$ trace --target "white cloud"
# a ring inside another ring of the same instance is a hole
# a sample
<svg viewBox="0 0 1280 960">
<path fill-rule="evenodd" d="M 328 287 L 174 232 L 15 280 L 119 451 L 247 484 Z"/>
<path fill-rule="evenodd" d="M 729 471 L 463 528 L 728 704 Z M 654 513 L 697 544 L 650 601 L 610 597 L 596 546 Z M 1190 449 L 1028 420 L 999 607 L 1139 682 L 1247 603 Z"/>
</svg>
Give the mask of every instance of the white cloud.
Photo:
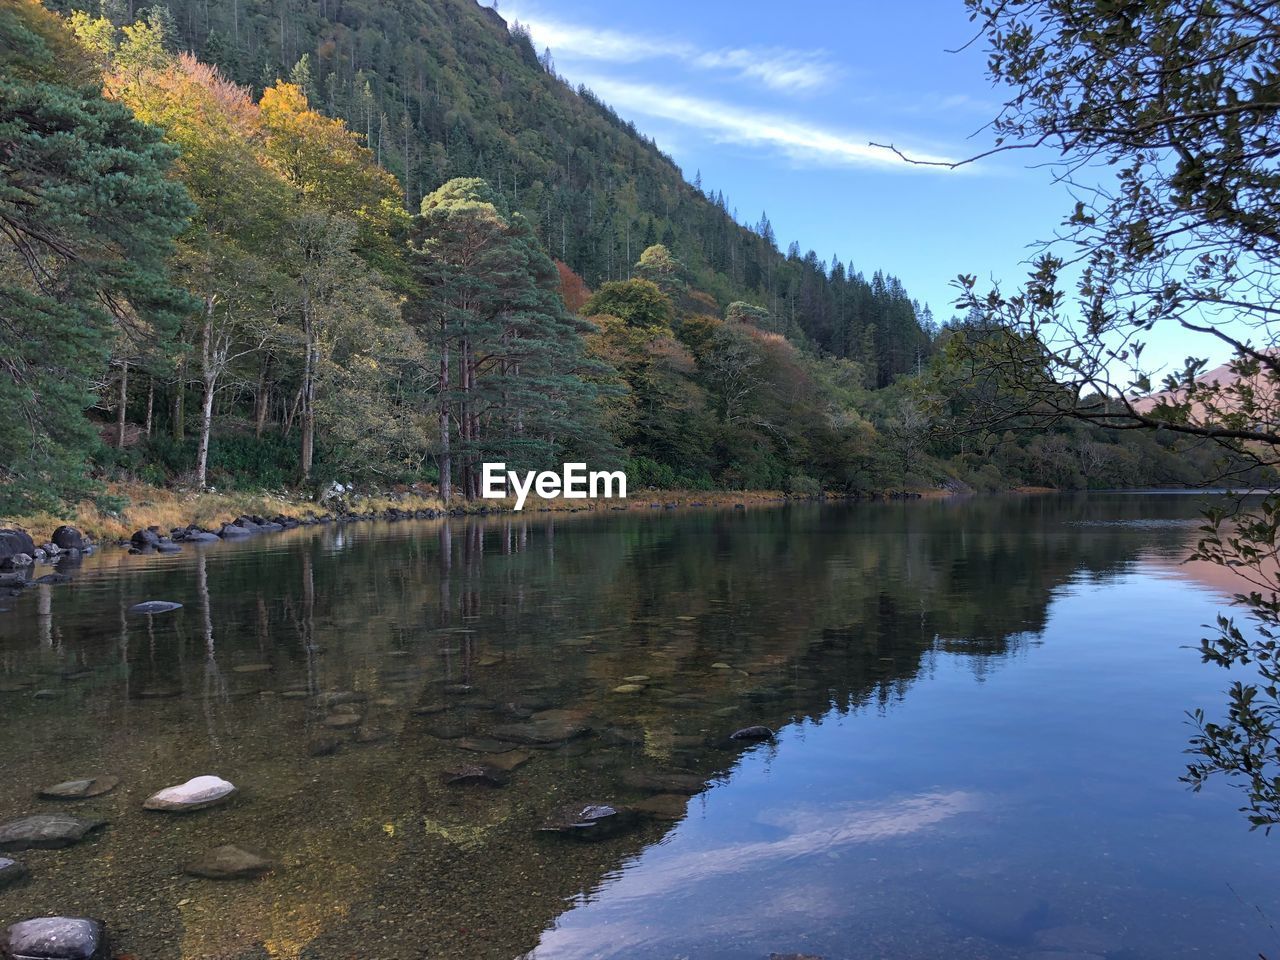
<svg viewBox="0 0 1280 960">
<path fill-rule="evenodd" d="M 670 89 L 604 77 L 586 78 L 586 84 L 605 101 L 623 111 L 641 113 L 696 129 L 717 142 L 777 149 L 795 161 L 812 164 L 906 170 L 937 170 L 945 168 L 909 165 L 887 150 L 869 145 L 870 137 L 823 128 L 801 120 L 687 95 Z M 908 150 L 916 160 L 940 163 L 951 162 L 950 158 L 933 155 L 917 150 Z"/>
<path fill-rule="evenodd" d="M 690 43 L 676 39 L 626 33 L 610 29 L 576 25 L 529 15 L 513 15 L 529 31 L 537 47 L 549 46 L 553 55 L 574 59 L 605 61 L 615 63 L 634 63 L 657 59 L 674 59 L 697 69 L 728 72 L 740 78 L 753 80 L 776 92 L 805 93 L 827 86 L 840 76 L 841 70 L 822 51 L 804 51 L 775 48 L 702 50 Z"/>
<path fill-rule="evenodd" d="M 777 922 L 794 923 L 798 915 L 823 920 L 838 916 L 848 903 L 831 899 L 839 878 L 814 869 L 797 875 L 793 865 L 854 851 L 861 844 L 879 844 L 924 833 L 956 817 L 982 811 L 990 801 L 975 792 L 954 790 L 928 793 L 875 805 L 836 804 L 835 808 L 806 805 L 757 815 L 753 820 L 779 828 L 780 839 L 732 841 L 701 846 L 692 838 L 652 847 L 619 876 L 610 879 L 578 908 L 558 918 L 542 935 L 538 948 L 529 956 L 576 960 L 601 956 L 602 937 L 654 955 L 669 951 L 659 929 L 644 921 L 661 904 L 666 906 L 704 901 L 731 878 L 731 890 L 754 891 L 773 883 L 780 870 L 792 869 L 788 886 L 746 912 L 720 912 L 699 918 L 699 933 L 726 938 L 766 937 L 776 929 Z M 716 791 L 710 792 L 704 802 L 716 805 Z"/>
</svg>

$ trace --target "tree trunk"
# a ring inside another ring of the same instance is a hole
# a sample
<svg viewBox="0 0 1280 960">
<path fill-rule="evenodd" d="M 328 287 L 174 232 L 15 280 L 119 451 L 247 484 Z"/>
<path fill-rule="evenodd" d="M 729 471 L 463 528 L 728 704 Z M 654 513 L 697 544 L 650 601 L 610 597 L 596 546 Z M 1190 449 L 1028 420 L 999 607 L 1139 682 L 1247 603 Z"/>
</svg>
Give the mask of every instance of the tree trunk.
<svg viewBox="0 0 1280 960">
<path fill-rule="evenodd" d="M 152 437 L 155 389 L 154 377 L 148 376 L 148 389 L 145 420 L 145 434 L 148 439 Z"/>
<path fill-rule="evenodd" d="M 207 484 L 207 468 L 213 410 L 217 373 L 213 359 L 212 332 L 214 297 L 207 297 L 201 338 L 202 380 L 202 394 L 200 428 L 196 465 L 196 485 L 198 490 L 204 490 Z"/>
<path fill-rule="evenodd" d="M 308 345 L 301 411 L 301 468 L 303 482 L 310 480 L 313 463 L 315 431 L 314 404 L 314 349 Z"/>
<path fill-rule="evenodd" d="M 128 381 L 128 361 L 124 359 L 121 363 L 121 369 L 119 379 L 119 389 L 117 407 L 117 423 L 116 442 L 115 446 L 117 450 L 123 449 L 126 421 Z"/>
<path fill-rule="evenodd" d="M 185 431 L 184 414 L 184 402 L 185 386 L 182 374 L 181 362 L 178 366 L 178 374 L 174 382 L 171 415 L 171 433 L 173 440 L 180 442 L 183 440 Z"/>
<path fill-rule="evenodd" d="M 317 346 L 315 342 L 315 333 L 308 296 L 304 290 L 303 312 L 306 347 L 301 403 L 301 444 L 300 465 L 303 482 L 310 481 L 313 463 L 315 426 L 314 407 Z"/>
<path fill-rule="evenodd" d="M 470 352 L 469 338 L 464 337 L 460 345 L 459 374 L 461 396 L 459 406 L 459 437 L 462 447 L 460 469 L 460 480 L 464 499 L 471 499 L 471 460 L 472 456 L 471 441 L 470 393 L 471 389 L 469 356 Z"/>
<path fill-rule="evenodd" d="M 255 436 L 260 439 L 264 431 L 269 411 L 270 401 L 270 394 L 268 388 L 268 381 L 271 363 L 271 355 L 266 353 L 262 362 L 255 400 Z"/>
<path fill-rule="evenodd" d="M 447 341 L 441 347 L 438 420 L 440 449 L 439 456 L 439 490 L 441 498 L 447 506 L 451 497 L 451 476 L 452 464 L 450 446 L 449 411 L 448 395 L 449 389 L 449 354 Z"/>
</svg>

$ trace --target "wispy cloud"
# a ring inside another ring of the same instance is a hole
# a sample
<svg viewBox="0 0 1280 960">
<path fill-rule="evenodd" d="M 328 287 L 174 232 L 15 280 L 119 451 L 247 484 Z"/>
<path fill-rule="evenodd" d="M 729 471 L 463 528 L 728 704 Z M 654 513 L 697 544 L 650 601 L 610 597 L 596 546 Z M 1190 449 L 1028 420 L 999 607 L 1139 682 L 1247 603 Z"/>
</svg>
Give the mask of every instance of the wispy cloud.
<svg viewBox="0 0 1280 960">
<path fill-rule="evenodd" d="M 627 112 L 640 113 L 695 129 L 716 142 L 777 149 L 796 162 L 832 166 L 849 166 L 918 171 L 939 170 L 944 168 L 909 165 L 887 150 L 868 145 L 872 137 L 824 128 L 805 121 L 712 100 L 691 96 L 671 89 L 605 77 L 583 78 L 593 91 L 615 107 Z M 950 158 L 912 149 L 910 155 L 920 161 L 950 162 Z"/>
<path fill-rule="evenodd" d="M 658 59 L 673 59 L 696 69 L 727 72 L 739 78 L 753 80 L 772 90 L 789 93 L 805 93 L 825 87 L 838 79 L 842 72 L 823 51 L 776 48 L 728 48 L 704 50 L 686 41 L 573 24 L 526 14 L 518 14 L 513 17 L 529 30 L 536 45 L 549 47 L 555 56 L 626 64 Z"/>
<path fill-rule="evenodd" d="M 561 917 L 543 933 L 538 947 L 530 956 L 574 960 L 600 956 L 601 942 L 626 943 L 634 950 L 654 955 L 671 952 L 659 928 L 642 921 L 659 905 L 702 903 L 729 877 L 735 890 L 753 893 L 775 883 L 778 872 L 798 864 L 849 852 L 861 845 L 883 844 L 929 831 L 958 816 L 980 812 L 990 800 L 972 791 L 955 790 L 930 793 L 872 806 L 844 804 L 822 809 L 810 806 L 757 816 L 755 821 L 778 826 L 783 836 L 774 840 L 746 840 L 699 846 L 695 839 L 652 848 L 602 892 Z M 788 890 L 773 889 L 769 897 L 754 902 L 752 911 L 719 911 L 699 918 L 699 932 L 714 937 L 745 939 L 750 936 L 763 938 L 798 916 L 829 920 L 847 908 L 847 890 L 839 887 L 840 876 L 816 869 L 799 875 L 793 870 Z M 707 802 L 715 804 L 714 791 Z"/>
</svg>

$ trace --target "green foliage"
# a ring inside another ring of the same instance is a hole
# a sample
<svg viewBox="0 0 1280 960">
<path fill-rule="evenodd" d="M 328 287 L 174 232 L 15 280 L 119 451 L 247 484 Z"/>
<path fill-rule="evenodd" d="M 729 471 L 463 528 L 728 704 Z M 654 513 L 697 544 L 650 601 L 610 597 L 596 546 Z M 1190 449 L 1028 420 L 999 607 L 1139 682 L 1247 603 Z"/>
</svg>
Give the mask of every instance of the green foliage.
<svg viewBox="0 0 1280 960">
<path fill-rule="evenodd" d="M 787 477 L 782 490 L 790 496 L 805 498 L 817 498 L 822 496 L 823 491 L 822 484 L 815 478 L 802 474 L 792 474 Z"/>
<path fill-rule="evenodd" d="M 0 512 L 10 512 L 78 498 L 91 489 L 85 469 L 99 439 L 82 413 L 96 401 L 89 388 L 104 368 L 114 340 L 121 336 L 140 341 L 171 333 L 187 300 L 168 283 L 165 262 L 191 208 L 184 190 L 167 176 L 175 151 L 160 141 L 160 132 L 135 121 L 130 112 L 82 82 L 83 59 L 64 27 L 34 3 L 18 0 L 0 7 L 0 139 L 6 175 L 0 186 L 0 305 L 6 321 L 0 325 L 0 403 L 7 412 L 0 422 Z"/>
<path fill-rule="evenodd" d="M 814 252 L 780 251 L 767 214 L 747 227 L 738 222 L 724 193 L 686 182 L 677 166 L 645 136 L 586 88 L 573 89 L 538 57 L 527 33 L 505 23 L 495 9 L 469 0 L 410 0 L 400 4 L 363 0 L 283 16 L 260 0 L 211 5 L 203 0 L 169 0 L 180 48 L 196 51 L 232 79 L 261 93 L 285 73 L 323 113 L 343 120 L 402 184 L 405 209 L 418 210 L 419 200 L 452 178 L 483 178 L 514 212 L 522 212 L 545 251 L 568 265 L 592 287 L 636 276 L 653 280 L 686 312 L 698 312 L 682 298 L 686 288 L 707 291 L 713 304 L 740 301 L 763 304 L 786 331 L 837 357 L 874 358 L 876 385 L 887 385 L 929 353 L 930 319 L 893 278 L 879 273 L 865 278 L 837 257 L 823 262 Z M 98 0 L 54 0 L 66 7 L 98 13 Z"/>
<path fill-rule="evenodd" d="M 1216 634 L 1200 641 L 1203 662 L 1227 669 L 1251 665 L 1257 670 L 1258 682 L 1233 681 L 1228 691 L 1227 717 L 1221 722 L 1209 720 L 1199 708 L 1190 714 L 1197 731 L 1189 752 L 1195 756 L 1183 779 L 1198 791 L 1214 776 L 1224 776 L 1242 786 L 1249 800 L 1243 810 L 1252 826 L 1269 832 L 1280 820 L 1280 685 L 1280 598 L 1273 589 L 1275 570 L 1275 546 L 1280 525 L 1280 496 L 1273 494 L 1245 514 L 1231 504 L 1209 511 L 1203 538 L 1198 544 L 1194 558 L 1235 569 L 1256 589 L 1235 596 L 1235 604 L 1248 610 L 1244 627 L 1225 615 L 1218 616 Z"/>
<path fill-rule="evenodd" d="M 652 280 L 634 279 L 606 283 L 587 302 L 582 311 L 586 316 L 603 315 L 618 317 L 631 326 L 655 332 L 670 331 L 675 319 L 674 307 L 670 298 Z"/>
<path fill-rule="evenodd" d="M 607 460 L 613 457 L 612 442 L 605 436 L 600 422 L 596 383 L 589 377 L 594 365 L 586 356 L 583 335 L 591 326 L 566 310 L 559 295 L 560 275 L 521 214 L 512 212 L 486 181 L 471 178 L 452 180 L 425 198 L 411 236 L 419 295 L 409 302 L 407 314 L 439 360 L 437 403 L 439 431 L 437 440 L 442 478 L 449 477 L 457 464 L 464 496 L 478 496 L 480 463 L 501 460 L 511 469 L 543 468 L 573 452 Z"/>
</svg>

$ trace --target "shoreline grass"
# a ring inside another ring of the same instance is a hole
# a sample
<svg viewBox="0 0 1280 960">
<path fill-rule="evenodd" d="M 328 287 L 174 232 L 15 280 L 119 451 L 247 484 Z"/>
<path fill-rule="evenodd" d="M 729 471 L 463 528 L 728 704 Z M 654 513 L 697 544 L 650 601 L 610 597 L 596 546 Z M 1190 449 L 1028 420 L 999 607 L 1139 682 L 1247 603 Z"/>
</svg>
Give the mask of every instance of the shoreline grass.
<svg viewBox="0 0 1280 960">
<path fill-rule="evenodd" d="M 26 530 L 38 544 L 50 539 L 55 528 L 67 523 L 95 541 L 104 542 L 128 539 L 135 531 L 154 526 L 165 532 L 192 524 L 212 530 L 242 515 L 303 517 L 334 512 L 331 508 L 304 496 L 288 492 L 200 492 L 158 487 L 140 483 L 107 483 L 107 494 L 127 500 L 127 505 L 117 512 L 104 511 L 88 500 L 60 512 L 46 512 L 0 517 L 0 527 Z M 605 512 L 619 508 L 628 510 L 662 508 L 721 507 L 778 505 L 790 499 L 777 490 L 737 491 L 670 490 L 644 489 L 624 499 L 542 499 L 532 495 L 525 502 L 523 513 Z M 430 491 L 410 490 L 351 495 L 344 503 L 345 510 L 354 514 L 383 513 L 390 509 L 409 511 L 428 510 L 443 511 L 446 504 Z M 454 501 L 452 508 L 467 514 L 513 512 L 515 497 L 500 500 Z M 912 491 L 929 497 L 933 491 Z"/>
</svg>

